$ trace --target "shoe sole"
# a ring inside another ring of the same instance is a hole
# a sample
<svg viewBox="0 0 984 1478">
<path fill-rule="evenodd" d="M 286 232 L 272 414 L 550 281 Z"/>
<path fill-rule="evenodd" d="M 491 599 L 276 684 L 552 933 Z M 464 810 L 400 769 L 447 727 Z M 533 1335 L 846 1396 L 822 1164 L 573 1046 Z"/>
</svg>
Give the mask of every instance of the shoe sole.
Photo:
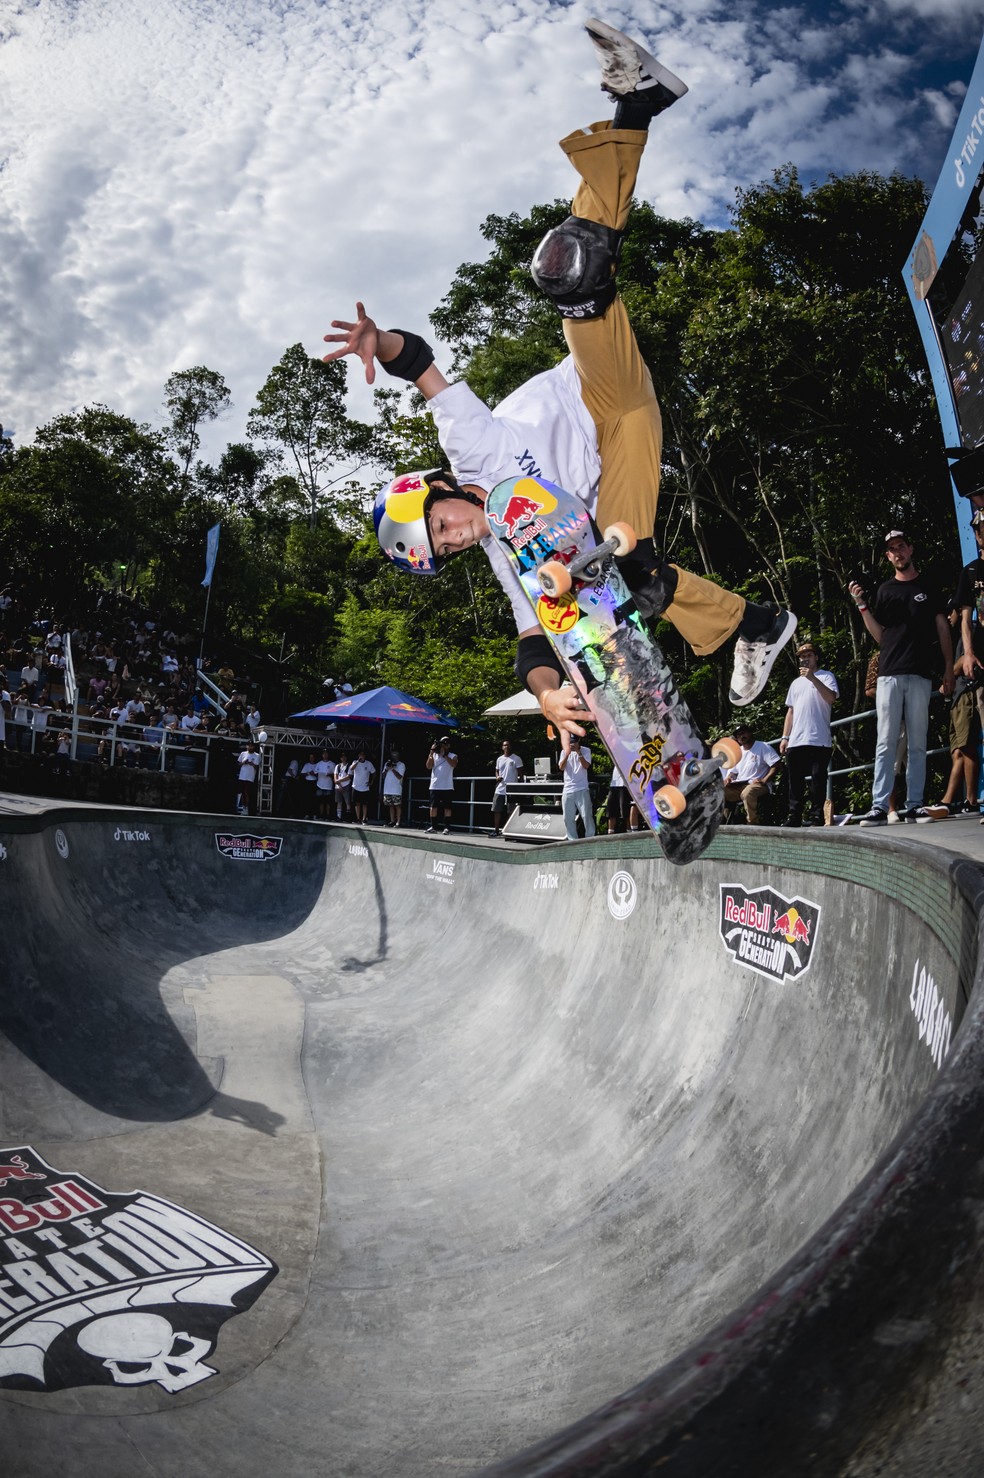
<svg viewBox="0 0 984 1478">
<path fill-rule="evenodd" d="M 590 19 L 584 29 L 602 57 L 603 75 L 602 88 L 612 96 L 620 97 L 643 92 L 661 85 L 677 100 L 689 91 L 688 86 L 640 45 L 629 37 L 603 21 Z M 611 78 L 605 78 L 604 68 L 613 61 L 618 63 L 618 73 L 613 68 Z"/>
<path fill-rule="evenodd" d="M 733 707 L 743 707 L 752 703 L 760 696 L 768 682 L 773 666 L 780 652 L 791 639 L 797 628 L 797 618 L 792 612 L 786 612 L 786 625 L 780 636 L 770 649 L 762 670 L 758 678 L 758 685 L 749 697 L 735 696 L 734 688 L 729 690 L 729 700 Z"/>
</svg>

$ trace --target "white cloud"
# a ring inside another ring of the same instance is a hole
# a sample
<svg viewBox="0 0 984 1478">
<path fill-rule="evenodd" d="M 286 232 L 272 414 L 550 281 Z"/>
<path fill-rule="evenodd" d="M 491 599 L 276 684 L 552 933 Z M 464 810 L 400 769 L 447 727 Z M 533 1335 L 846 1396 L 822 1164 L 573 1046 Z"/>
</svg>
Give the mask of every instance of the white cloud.
<svg viewBox="0 0 984 1478">
<path fill-rule="evenodd" d="M 315 353 L 332 317 L 348 316 L 358 295 L 383 322 L 421 329 L 461 262 L 482 254 L 481 220 L 571 192 L 571 172 L 553 141 L 563 132 L 608 113 L 590 46 L 579 27 L 588 12 L 536 0 L 490 5 L 487 0 L 379 0 L 364 12 L 314 0 L 101 0 L 99 7 L 39 0 L 20 12 L 0 44 L 0 160 L 0 419 L 24 441 L 51 415 L 94 400 L 159 424 L 164 380 L 174 370 L 204 363 L 226 376 L 236 404 L 216 443 L 241 435 L 253 394 L 287 345 L 300 339 Z M 955 78 L 920 88 L 915 57 L 882 29 L 865 32 L 863 8 L 827 25 L 802 8 L 748 10 L 722 23 L 711 0 L 676 8 L 628 0 L 610 19 L 650 38 L 659 55 L 691 83 L 691 95 L 656 124 L 641 189 L 664 212 L 723 224 L 737 187 L 766 177 L 788 159 L 808 178 L 841 168 L 917 169 L 945 154 Z M 965 14 L 940 0 L 936 14 Z"/>
</svg>

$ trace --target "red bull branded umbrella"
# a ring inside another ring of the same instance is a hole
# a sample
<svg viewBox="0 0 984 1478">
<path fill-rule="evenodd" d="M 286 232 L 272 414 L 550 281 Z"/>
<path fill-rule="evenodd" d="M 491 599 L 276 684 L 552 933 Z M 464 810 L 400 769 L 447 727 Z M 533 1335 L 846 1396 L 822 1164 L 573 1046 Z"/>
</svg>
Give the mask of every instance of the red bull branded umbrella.
<svg viewBox="0 0 984 1478">
<path fill-rule="evenodd" d="M 442 728 L 461 728 L 461 724 L 454 716 L 392 686 L 384 686 L 356 694 L 289 715 L 291 719 L 322 719 L 328 722 L 341 721 L 382 725 L 379 773 L 380 786 L 386 749 L 386 728 L 388 723 L 410 723 L 425 724 Z"/>
</svg>

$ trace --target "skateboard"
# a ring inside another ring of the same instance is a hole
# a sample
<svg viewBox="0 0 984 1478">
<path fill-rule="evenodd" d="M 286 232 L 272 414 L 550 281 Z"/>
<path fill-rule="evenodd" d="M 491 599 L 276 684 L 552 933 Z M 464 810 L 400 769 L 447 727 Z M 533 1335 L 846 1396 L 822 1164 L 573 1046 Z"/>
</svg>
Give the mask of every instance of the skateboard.
<svg viewBox="0 0 984 1478">
<path fill-rule="evenodd" d="M 742 751 L 734 739 L 722 739 L 709 752 L 680 693 L 663 653 L 645 623 L 617 567 L 615 556 L 629 553 L 637 541 L 629 526 L 616 524 L 601 537 L 581 500 L 545 479 L 526 476 L 507 479 L 494 488 L 485 505 L 491 532 L 512 561 L 539 623 L 551 643 L 642 815 L 655 832 L 668 862 L 689 864 L 706 849 L 722 821 L 724 804 L 723 768 L 736 764 Z"/>
</svg>

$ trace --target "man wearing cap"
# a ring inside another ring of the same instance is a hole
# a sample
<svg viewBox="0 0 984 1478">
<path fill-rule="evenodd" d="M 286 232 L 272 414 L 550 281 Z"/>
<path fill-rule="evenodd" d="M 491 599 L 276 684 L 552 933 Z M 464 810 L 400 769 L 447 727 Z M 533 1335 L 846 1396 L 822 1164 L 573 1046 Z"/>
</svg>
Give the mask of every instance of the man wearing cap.
<svg viewBox="0 0 984 1478">
<path fill-rule="evenodd" d="M 905 531 L 896 528 L 885 533 L 885 554 L 893 570 L 893 577 L 880 585 L 871 603 L 859 581 L 852 582 L 848 588 L 869 633 L 881 651 L 876 691 L 877 736 L 871 810 L 859 819 L 862 827 L 886 824 L 893 781 L 893 765 L 901 723 L 905 722 L 908 744 L 906 773 L 907 809 L 901 813 L 904 820 L 916 822 L 923 808 L 931 677 L 937 662 L 937 646 L 942 652 L 944 673 L 942 691 L 950 697 L 954 686 L 952 642 L 942 597 L 918 572 L 913 561 L 913 546 Z"/>
<path fill-rule="evenodd" d="M 800 642 L 797 653 L 800 675 L 791 683 L 786 696 L 786 712 L 780 752 L 786 759 L 789 790 L 788 812 L 784 826 L 823 826 L 827 778 L 832 752 L 831 717 L 833 705 L 840 693 L 835 675 L 820 667 L 817 649 L 810 640 Z M 802 820 L 807 781 L 810 786 L 810 807 L 805 821 Z"/>
</svg>

